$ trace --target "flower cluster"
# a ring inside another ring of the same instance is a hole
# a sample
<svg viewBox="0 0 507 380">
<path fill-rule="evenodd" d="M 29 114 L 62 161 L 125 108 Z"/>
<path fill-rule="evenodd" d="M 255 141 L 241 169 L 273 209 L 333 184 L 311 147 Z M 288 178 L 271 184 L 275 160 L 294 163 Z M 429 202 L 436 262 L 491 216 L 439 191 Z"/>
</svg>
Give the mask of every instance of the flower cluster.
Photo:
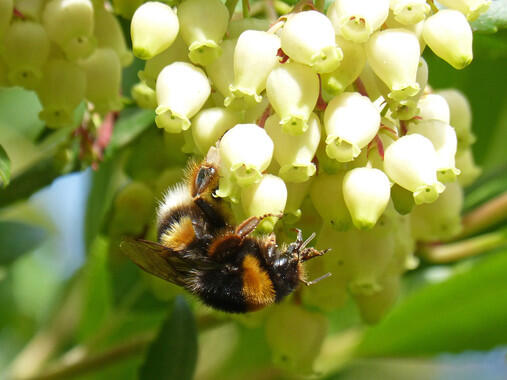
<svg viewBox="0 0 507 380">
<path fill-rule="evenodd" d="M 101 113 L 120 109 L 122 105 L 120 91 L 122 67 L 131 64 L 133 57 L 128 49 L 120 24 L 110 10 L 89 0 L 78 0 L 22 1 L 2 0 L 0 7 L 0 86 L 19 86 L 36 92 L 43 108 L 39 116 L 49 127 L 57 128 L 74 124 L 74 111 L 85 100 L 92 104 L 94 111 Z"/>
</svg>

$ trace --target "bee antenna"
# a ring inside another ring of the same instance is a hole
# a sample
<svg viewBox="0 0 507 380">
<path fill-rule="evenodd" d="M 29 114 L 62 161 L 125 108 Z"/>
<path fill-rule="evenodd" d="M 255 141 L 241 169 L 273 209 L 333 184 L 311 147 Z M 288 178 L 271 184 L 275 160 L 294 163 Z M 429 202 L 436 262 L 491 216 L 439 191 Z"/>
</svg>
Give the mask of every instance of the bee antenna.
<svg viewBox="0 0 507 380">
<path fill-rule="evenodd" d="M 300 248 L 300 250 L 304 250 L 309 243 L 315 238 L 316 234 L 314 231 L 301 245 Z"/>
<path fill-rule="evenodd" d="M 315 284 L 326 278 L 330 277 L 333 274 L 329 272 L 311 281 L 302 280 L 302 281 L 306 286 L 310 286 Z"/>
</svg>

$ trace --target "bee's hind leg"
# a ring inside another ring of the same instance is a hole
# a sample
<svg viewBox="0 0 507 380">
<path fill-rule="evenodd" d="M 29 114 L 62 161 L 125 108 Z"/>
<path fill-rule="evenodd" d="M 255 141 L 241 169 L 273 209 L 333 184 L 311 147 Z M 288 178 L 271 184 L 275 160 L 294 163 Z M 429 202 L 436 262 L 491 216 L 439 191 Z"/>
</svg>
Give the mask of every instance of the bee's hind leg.
<svg viewBox="0 0 507 380">
<path fill-rule="evenodd" d="M 236 235 L 240 236 L 242 238 L 246 237 L 252 232 L 253 232 L 263 219 L 273 216 L 278 218 L 282 218 L 283 214 L 272 214 L 271 213 L 263 215 L 260 217 L 253 216 L 248 218 L 238 225 L 235 230 Z"/>
</svg>

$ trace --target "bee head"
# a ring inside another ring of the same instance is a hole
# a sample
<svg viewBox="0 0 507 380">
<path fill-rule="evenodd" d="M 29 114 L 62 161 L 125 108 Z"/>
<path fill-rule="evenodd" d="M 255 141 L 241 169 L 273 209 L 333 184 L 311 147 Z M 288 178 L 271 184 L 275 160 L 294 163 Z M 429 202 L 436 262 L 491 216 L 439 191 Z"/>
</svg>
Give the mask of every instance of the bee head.
<svg viewBox="0 0 507 380">
<path fill-rule="evenodd" d="M 314 248 L 308 248 L 307 246 L 315 237 L 316 235 L 314 231 L 305 241 L 302 237 L 302 233 L 300 229 L 294 229 L 297 233 L 297 237 L 295 242 L 290 243 L 286 250 L 285 255 L 289 257 L 298 262 L 303 262 L 311 259 L 323 255 L 330 250 L 328 249 L 320 251 Z"/>
</svg>

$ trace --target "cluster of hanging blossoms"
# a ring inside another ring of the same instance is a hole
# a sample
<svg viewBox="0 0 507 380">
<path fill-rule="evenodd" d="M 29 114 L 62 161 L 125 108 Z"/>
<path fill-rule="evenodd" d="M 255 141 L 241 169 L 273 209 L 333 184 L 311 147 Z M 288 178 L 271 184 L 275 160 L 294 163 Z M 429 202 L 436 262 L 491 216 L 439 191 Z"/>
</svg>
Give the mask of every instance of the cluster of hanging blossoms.
<svg viewBox="0 0 507 380">
<path fill-rule="evenodd" d="M 413 255 L 416 240 L 429 241 L 449 238 L 459 232 L 462 188 L 474 180 L 481 171 L 475 166 L 470 148 L 473 141 L 470 107 L 465 97 L 455 89 L 433 90 L 428 83 L 428 67 L 421 55 L 426 47 L 458 70 L 472 62 L 472 31 L 469 23 L 488 8 L 489 1 L 469 0 L 441 1 L 441 8 L 422 0 L 337 0 L 323 13 L 306 6 L 294 9 L 270 25 L 266 19 L 232 19 L 226 7 L 220 0 L 184 0 L 175 9 L 161 2 L 145 2 L 133 14 L 131 28 L 134 55 L 147 61 L 132 94 L 141 106 L 156 109 L 156 125 L 170 134 L 185 134 L 185 152 L 203 156 L 211 149 L 219 149 L 221 181 L 216 195 L 229 200 L 238 220 L 255 215 L 286 215 L 265 219 L 259 229 L 264 232 L 288 233 L 291 223 L 310 231 L 320 228 L 317 248 L 332 248 L 332 253 L 309 264 L 310 273 L 332 272 L 334 276 L 303 291 L 304 302 L 326 309 L 339 307 L 350 294 L 355 298 L 365 321 L 376 321 L 390 306 L 396 297 L 401 273 L 418 265 Z"/>
<path fill-rule="evenodd" d="M 36 92 L 43 108 L 38 117 L 48 126 L 55 128 L 76 125 L 74 115 L 76 108 L 86 100 L 97 113 L 104 114 L 122 107 L 120 92 L 122 67 L 129 65 L 132 61 L 134 55 L 128 50 L 120 24 L 110 9 L 106 8 L 103 2 L 93 2 L 89 0 L 13 0 L 0 0 L 0 87 L 19 86 Z"/>
</svg>

